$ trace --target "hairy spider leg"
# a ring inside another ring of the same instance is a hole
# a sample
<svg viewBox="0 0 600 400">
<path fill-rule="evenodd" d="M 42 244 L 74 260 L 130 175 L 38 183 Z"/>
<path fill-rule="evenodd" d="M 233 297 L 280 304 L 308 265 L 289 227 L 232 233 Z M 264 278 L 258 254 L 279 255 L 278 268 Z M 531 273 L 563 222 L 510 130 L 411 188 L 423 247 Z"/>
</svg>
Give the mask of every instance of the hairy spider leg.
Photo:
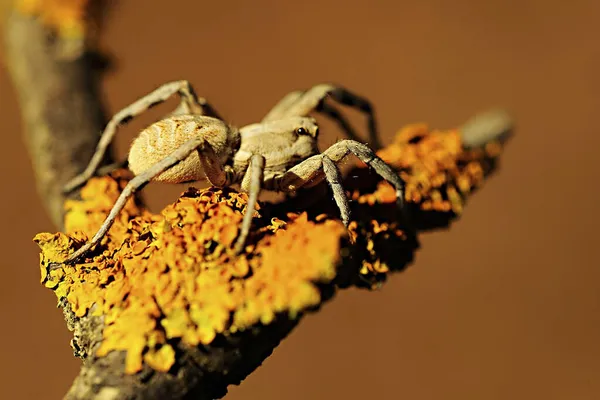
<svg viewBox="0 0 600 400">
<path fill-rule="evenodd" d="M 319 84 L 305 91 L 294 91 L 289 93 L 280 100 L 267 114 L 263 119 L 263 122 L 294 116 L 306 116 L 313 111 L 322 113 L 335 121 L 351 140 L 359 140 L 358 135 L 346 118 L 333 105 L 325 103 L 326 98 L 329 97 L 341 104 L 359 109 L 362 113 L 366 114 L 370 146 L 376 151 L 382 147 L 378 135 L 378 130 L 374 110 L 370 102 L 366 99 L 340 86 L 329 84 Z"/>
<path fill-rule="evenodd" d="M 413 230 L 404 202 L 405 186 L 403 181 L 392 168 L 376 155 L 374 151 L 365 144 L 352 140 L 343 140 L 332 145 L 321 154 L 312 156 L 291 168 L 279 178 L 278 187 L 285 192 L 293 192 L 302 187 L 313 187 L 325 179 L 333 189 L 335 199 L 345 225 L 349 224 L 350 210 L 346 195 L 341 185 L 339 172 L 336 165 L 342 161 L 347 155 L 352 154 L 369 166 L 382 178 L 394 186 L 396 193 L 396 201 L 408 229 Z M 332 168 L 332 164 L 336 167 L 335 172 Z"/>
<path fill-rule="evenodd" d="M 215 111 L 204 98 L 198 98 L 190 82 L 186 80 L 180 80 L 167 83 L 162 85 L 153 91 L 117 112 L 108 123 L 100 138 L 94 154 L 88 165 L 84 171 L 72 179 L 64 186 L 63 191 L 69 193 L 85 183 L 96 173 L 105 154 L 116 133 L 118 126 L 126 123 L 151 108 L 165 101 L 175 94 L 179 95 L 181 99 L 180 104 L 176 111 L 178 113 L 212 116 L 220 119 Z"/>
</svg>

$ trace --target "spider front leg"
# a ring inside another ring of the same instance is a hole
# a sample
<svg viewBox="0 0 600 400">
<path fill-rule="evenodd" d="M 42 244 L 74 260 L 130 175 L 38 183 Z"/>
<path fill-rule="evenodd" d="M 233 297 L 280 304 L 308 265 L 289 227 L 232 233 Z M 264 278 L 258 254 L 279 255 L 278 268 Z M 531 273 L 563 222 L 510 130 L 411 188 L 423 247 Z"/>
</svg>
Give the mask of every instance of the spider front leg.
<svg viewBox="0 0 600 400">
<path fill-rule="evenodd" d="M 348 226 L 350 219 L 350 208 L 347 196 L 341 182 L 342 178 L 339 169 L 333 160 L 326 153 L 312 156 L 291 168 L 283 175 L 278 180 L 278 190 L 288 193 L 294 192 L 301 188 L 308 188 L 313 187 L 325 180 L 327 181 L 333 193 L 337 205 L 340 211 L 341 218 L 344 225 Z"/>
<path fill-rule="evenodd" d="M 343 140 L 334 144 L 326 150 L 323 154 L 331 158 L 333 162 L 340 163 L 347 155 L 352 154 L 369 166 L 381 177 L 392 185 L 396 191 L 396 202 L 406 222 L 409 222 L 404 201 L 405 189 L 405 185 L 403 181 L 395 171 L 384 161 L 368 146 L 359 142 L 351 140 Z"/>
<path fill-rule="evenodd" d="M 306 116 L 313 111 L 321 112 L 335 121 L 351 140 L 358 140 L 358 136 L 346 118 L 341 114 L 337 108 L 332 105 L 326 103 L 326 98 L 329 97 L 343 105 L 356 108 L 366 114 L 369 134 L 369 143 L 373 149 L 378 150 L 381 146 L 378 135 L 374 109 L 368 100 L 340 86 L 329 84 L 319 84 L 306 91 L 295 91 L 288 94 L 277 103 L 263 119 L 263 122 L 279 119 L 283 119 L 292 116 Z"/>
<path fill-rule="evenodd" d="M 222 165 L 217 154 L 210 144 L 205 139 L 203 134 L 188 140 L 169 155 L 153 165 L 135 177 L 129 182 L 120 195 L 102 225 L 90 241 L 76 251 L 71 256 L 62 263 L 71 264 L 76 261 L 102 240 L 112 225 L 130 197 L 136 192 L 156 177 L 165 171 L 188 158 L 192 153 L 197 150 L 204 171 L 211 182 L 222 182 L 224 186 L 233 184 L 234 174 L 232 167 Z M 207 134 L 219 135 L 225 132 L 204 132 Z M 216 127 L 215 131 L 220 128 Z"/>
<path fill-rule="evenodd" d="M 341 184 L 341 175 L 336 164 L 342 161 L 347 155 L 352 154 L 374 169 L 377 174 L 393 185 L 396 190 L 397 204 L 408 228 L 412 230 L 404 202 L 404 183 L 395 171 L 380 158 L 367 146 L 359 142 L 351 140 L 343 140 L 333 145 L 320 155 L 312 156 L 289 170 L 280 178 L 279 185 L 281 191 L 292 192 L 302 187 L 312 187 L 324 180 L 328 182 L 333 192 L 335 201 L 339 208 L 343 222 L 347 226 L 350 219 L 350 208 L 346 194 Z"/>
<path fill-rule="evenodd" d="M 253 217 L 264 176 L 265 158 L 261 155 L 255 154 L 251 156 L 248 168 L 241 183 L 241 189 L 248 193 L 249 197 L 242 223 L 239 235 L 233 248 L 234 254 L 239 254 L 243 249 L 246 240 L 250 230 Z"/>
<path fill-rule="evenodd" d="M 80 174 L 76 176 L 67 183 L 63 189 L 64 193 L 69 193 L 86 182 L 96 173 L 105 154 L 116 133 L 118 126 L 127 122 L 151 108 L 165 101 L 175 94 L 177 94 L 181 97 L 181 101 L 174 114 L 186 113 L 190 114 L 211 116 L 219 118 L 216 112 L 208 103 L 205 99 L 197 97 L 191 84 L 185 80 L 168 82 L 116 113 L 110 120 L 102 134 L 93 156 L 85 170 Z"/>
</svg>

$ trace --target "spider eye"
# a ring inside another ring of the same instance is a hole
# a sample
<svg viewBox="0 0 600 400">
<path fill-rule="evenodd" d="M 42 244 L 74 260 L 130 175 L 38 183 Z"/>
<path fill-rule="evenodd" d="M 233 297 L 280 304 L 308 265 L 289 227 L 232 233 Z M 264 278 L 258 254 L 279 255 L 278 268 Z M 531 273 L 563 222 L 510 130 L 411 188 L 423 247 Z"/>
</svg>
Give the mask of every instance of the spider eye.
<svg viewBox="0 0 600 400">
<path fill-rule="evenodd" d="M 303 128 L 304 127 L 300 127 L 296 129 L 295 132 L 298 135 L 307 135 L 308 133 L 307 129 Z"/>
</svg>

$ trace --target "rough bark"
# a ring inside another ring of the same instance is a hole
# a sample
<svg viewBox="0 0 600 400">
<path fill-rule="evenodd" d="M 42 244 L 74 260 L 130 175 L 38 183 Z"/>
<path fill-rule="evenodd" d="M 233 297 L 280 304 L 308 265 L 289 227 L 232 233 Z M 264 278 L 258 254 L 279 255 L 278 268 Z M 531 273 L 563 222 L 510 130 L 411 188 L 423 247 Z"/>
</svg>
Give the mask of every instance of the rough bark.
<svg viewBox="0 0 600 400">
<path fill-rule="evenodd" d="M 13 80 L 21 109 L 25 138 L 35 174 L 38 192 L 54 224 L 61 229 L 63 225 L 63 205 L 65 198 L 61 188 L 67 181 L 85 168 L 94 151 L 105 122 L 105 115 L 100 93 L 100 80 L 102 68 L 101 58 L 96 54 L 89 52 L 78 40 L 59 37 L 33 17 L 13 11 L 6 20 L 4 32 L 7 66 Z M 110 160 L 110 154 L 104 161 Z"/>
</svg>

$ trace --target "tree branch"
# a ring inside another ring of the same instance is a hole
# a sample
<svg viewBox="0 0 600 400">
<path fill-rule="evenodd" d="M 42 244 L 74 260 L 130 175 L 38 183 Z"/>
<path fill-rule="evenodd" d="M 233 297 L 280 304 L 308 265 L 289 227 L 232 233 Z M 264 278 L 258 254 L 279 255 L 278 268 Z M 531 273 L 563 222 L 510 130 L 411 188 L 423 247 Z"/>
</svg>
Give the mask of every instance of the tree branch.
<svg viewBox="0 0 600 400">
<path fill-rule="evenodd" d="M 89 181 L 81 192 L 81 199 L 67 201 L 66 233 L 41 233 L 34 238 L 42 250 L 41 272 L 44 285 L 53 290 L 75 335 L 72 344 L 76 354 L 86 360 L 66 399 L 161 399 L 167 392 L 170 399 L 217 398 L 224 395 L 229 384 L 238 384 L 262 362 L 306 313 L 315 311 L 339 289 L 354 286 L 371 289 L 380 286 L 391 272 L 403 270 L 412 260 L 418 242 L 404 231 L 395 203 L 395 190 L 363 166 L 351 171 L 344 183 L 352 199 L 352 221 L 347 231 L 340 223 L 334 201 L 307 191 L 284 203 L 260 205 L 245 251 L 239 257 L 229 252 L 237 235 L 248 197 L 231 189 L 190 189 L 156 216 L 131 199 L 101 244 L 78 265 L 49 270 L 51 264 L 60 263 L 94 234 L 130 177 L 124 169 Z M 404 177 L 413 222 L 422 230 L 445 226 L 462 212 L 466 199 L 494 169 L 502 147 L 499 133 L 481 147 L 465 149 L 459 130 L 430 132 L 425 125 L 411 125 L 400 131 L 395 142 L 378 153 Z"/>
<path fill-rule="evenodd" d="M 35 239 L 42 251 L 41 269 L 42 283 L 55 292 L 68 326 L 74 333 L 72 344 L 75 354 L 85 361 L 65 399 L 214 399 L 225 395 L 228 385 L 237 384 L 257 368 L 306 313 L 317 311 L 338 289 L 356 286 L 369 289 L 380 286 L 391 272 L 403 270 L 412 260 L 418 241 L 405 233 L 395 206 L 395 191 L 362 165 L 352 170 L 344 185 L 352 199 L 352 223 L 347 231 L 340 223 L 334 201 L 329 201 L 323 185 L 280 204 L 262 204 L 255 218 L 248 245 L 240 256 L 229 253 L 239 227 L 248 197 L 233 190 L 191 189 L 155 216 L 132 198 L 100 245 L 77 265 L 50 270 L 48 265 L 62 261 L 93 235 L 130 177 L 124 170 L 90 180 L 76 200 L 63 198 L 62 184 L 84 169 L 92 155 L 105 121 L 99 93 L 100 69 L 92 51 L 90 25 L 83 10 L 102 1 L 18 1 L 6 25 L 7 63 L 19 96 L 27 139 L 41 197 L 56 225 L 67 233 L 40 233 Z M 424 125 L 410 125 L 399 132 L 394 143 L 378 152 L 406 181 L 406 200 L 419 231 L 445 226 L 462 212 L 466 199 L 495 168 L 510 121 L 506 115 L 495 113 L 481 123 L 467 123 L 459 130 L 431 131 Z"/>
<path fill-rule="evenodd" d="M 45 8 L 30 10 L 32 14 L 25 14 L 17 9 L 12 10 L 5 24 L 6 63 L 16 89 L 22 113 L 25 138 L 35 172 L 37 189 L 48 213 L 57 227 L 62 227 L 64 197 L 62 190 L 64 183 L 83 170 L 91 158 L 105 122 L 105 115 L 100 96 L 100 78 L 102 63 L 99 56 L 91 51 L 85 37 L 69 31 L 69 37 L 61 34 L 57 27 L 42 23 Z M 104 161 L 110 160 L 110 153 Z"/>
</svg>

